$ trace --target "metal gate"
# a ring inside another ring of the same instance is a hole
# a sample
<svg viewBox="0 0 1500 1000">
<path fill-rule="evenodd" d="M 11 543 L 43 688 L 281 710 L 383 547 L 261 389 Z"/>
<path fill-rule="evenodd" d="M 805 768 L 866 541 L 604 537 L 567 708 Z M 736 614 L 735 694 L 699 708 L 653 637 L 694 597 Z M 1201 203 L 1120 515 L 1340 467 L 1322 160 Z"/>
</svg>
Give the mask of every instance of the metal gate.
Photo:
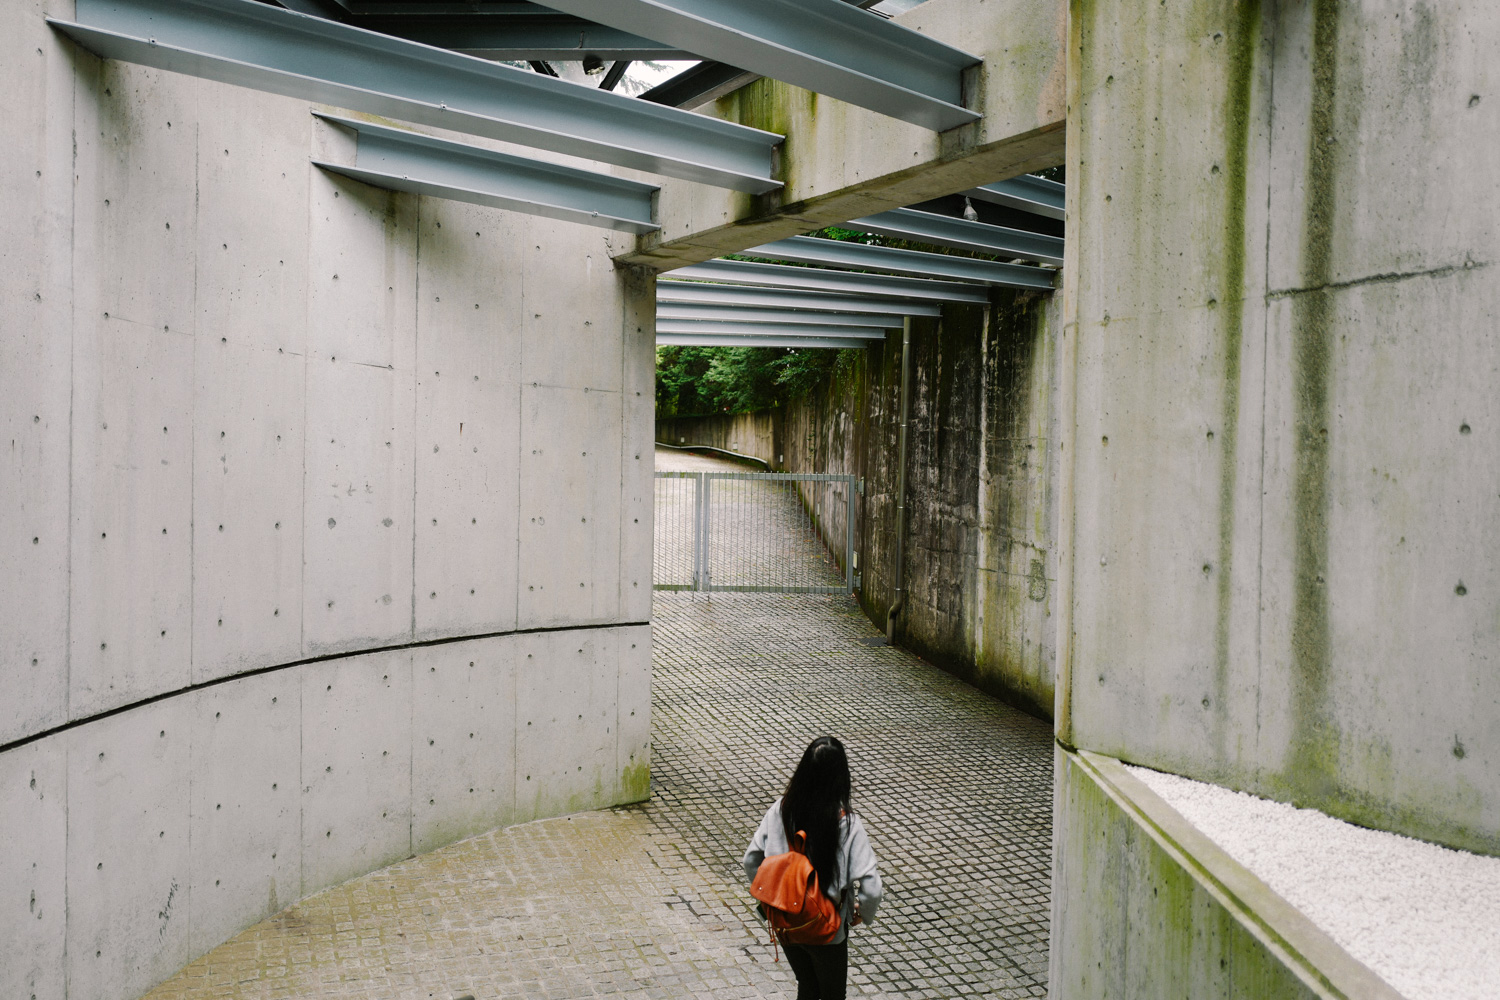
<svg viewBox="0 0 1500 1000">
<path fill-rule="evenodd" d="M 672 472 L 655 472 L 654 586 L 655 590 L 828 593 L 849 592 L 857 587 L 852 498 L 856 491 L 856 477 L 847 475 L 772 473 Z"/>
</svg>

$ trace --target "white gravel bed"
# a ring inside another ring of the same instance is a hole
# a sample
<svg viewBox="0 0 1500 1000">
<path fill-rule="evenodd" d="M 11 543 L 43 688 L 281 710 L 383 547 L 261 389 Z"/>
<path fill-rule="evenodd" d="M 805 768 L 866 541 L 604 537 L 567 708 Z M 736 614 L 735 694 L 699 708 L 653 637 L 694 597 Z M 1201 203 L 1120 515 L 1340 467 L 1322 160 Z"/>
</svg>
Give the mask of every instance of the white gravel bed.
<svg viewBox="0 0 1500 1000">
<path fill-rule="evenodd" d="M 1500 995 L 1500 858 L 1481 856 L 1343 822 L 1311 809 L 1303 809 L 1177 776 L 1132 766 L 1129 770 L 1207 836 L 1409 1000 L 1492 1000 Z"/>
</svg>

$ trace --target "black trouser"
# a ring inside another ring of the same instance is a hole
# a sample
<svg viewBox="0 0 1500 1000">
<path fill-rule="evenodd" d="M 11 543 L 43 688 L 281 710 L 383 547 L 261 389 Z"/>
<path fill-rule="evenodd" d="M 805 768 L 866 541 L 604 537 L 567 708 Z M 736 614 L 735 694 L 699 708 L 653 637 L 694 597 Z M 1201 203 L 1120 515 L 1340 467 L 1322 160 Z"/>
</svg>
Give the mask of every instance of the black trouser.
<svg viewBox="0 0 1500 1000">
<path fill-rule="evenodd" d="M 836 944 L 824 945 L 803 945 L 787 943 L 783 945 L 787 960 L 795 975 L 798 985 L 797 1000 L 846 1000 L 848 944 L 847 939 Z"/>
</svg>

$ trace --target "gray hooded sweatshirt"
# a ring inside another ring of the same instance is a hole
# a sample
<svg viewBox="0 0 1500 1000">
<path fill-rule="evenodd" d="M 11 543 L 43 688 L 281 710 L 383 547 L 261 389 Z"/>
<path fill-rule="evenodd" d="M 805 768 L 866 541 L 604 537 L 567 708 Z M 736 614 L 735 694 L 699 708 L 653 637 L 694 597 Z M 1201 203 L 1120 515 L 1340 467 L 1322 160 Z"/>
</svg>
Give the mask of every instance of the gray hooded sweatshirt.
<svg viewBox="0 0 1500 1000">
<path fill-rule="evenodd" d="M 823 887 L 824 894 L 839 904 L 844 924 L 829 944 L 835 944 L 846 940 L 848 927 L 856 905 L 864 924 L 873 923 L 883 894 L 876 858 L 870 845 L 860 818 L 856 815 L 843 817 L 840 824 L 841 842 L 837 852 L 833 884 Z M 742 862 L 748 877 L 752 882 L 765 857 L 786 853 L 789 849 L 781 818 L 779 797 L 767 812 L 753 835 Z M 857 901 L 854 894 L 845 891 L 853 881 L 858 883 Z"/>
</svg>

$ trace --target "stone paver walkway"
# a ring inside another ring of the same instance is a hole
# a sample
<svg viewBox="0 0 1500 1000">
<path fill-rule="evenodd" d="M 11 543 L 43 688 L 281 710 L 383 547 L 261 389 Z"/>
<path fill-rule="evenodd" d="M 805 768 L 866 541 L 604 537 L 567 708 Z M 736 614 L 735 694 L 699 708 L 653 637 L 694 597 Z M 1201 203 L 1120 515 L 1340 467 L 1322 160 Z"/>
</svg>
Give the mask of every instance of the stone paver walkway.
<svg viewBox="0 0 1500 1000">
<path fill-rule="evenodd" d="M 1032 998 L 1046 994 L 1050 848 L 1051 728 L 972 689 L 898 649 L 867 644 L 879 635 L 848 596 L 661 594 L 655 603 L 653 798 L 646 804 L 499 829 L 319 893 L 237 936 L 150 993 L 151 999 L 225 997 L 477 998 L 510 997 L 726 998 L 791 997 L 795 992 L 787 965 L 775 963 L 749 907 L 738 859 L 754 827 L 812 736 L 839 734 L 849 748 L 856 798 L 880 861 L 888 895 L 876 925 L 856 931 L 851 951 L 852 996 Z"/>
</svg>

